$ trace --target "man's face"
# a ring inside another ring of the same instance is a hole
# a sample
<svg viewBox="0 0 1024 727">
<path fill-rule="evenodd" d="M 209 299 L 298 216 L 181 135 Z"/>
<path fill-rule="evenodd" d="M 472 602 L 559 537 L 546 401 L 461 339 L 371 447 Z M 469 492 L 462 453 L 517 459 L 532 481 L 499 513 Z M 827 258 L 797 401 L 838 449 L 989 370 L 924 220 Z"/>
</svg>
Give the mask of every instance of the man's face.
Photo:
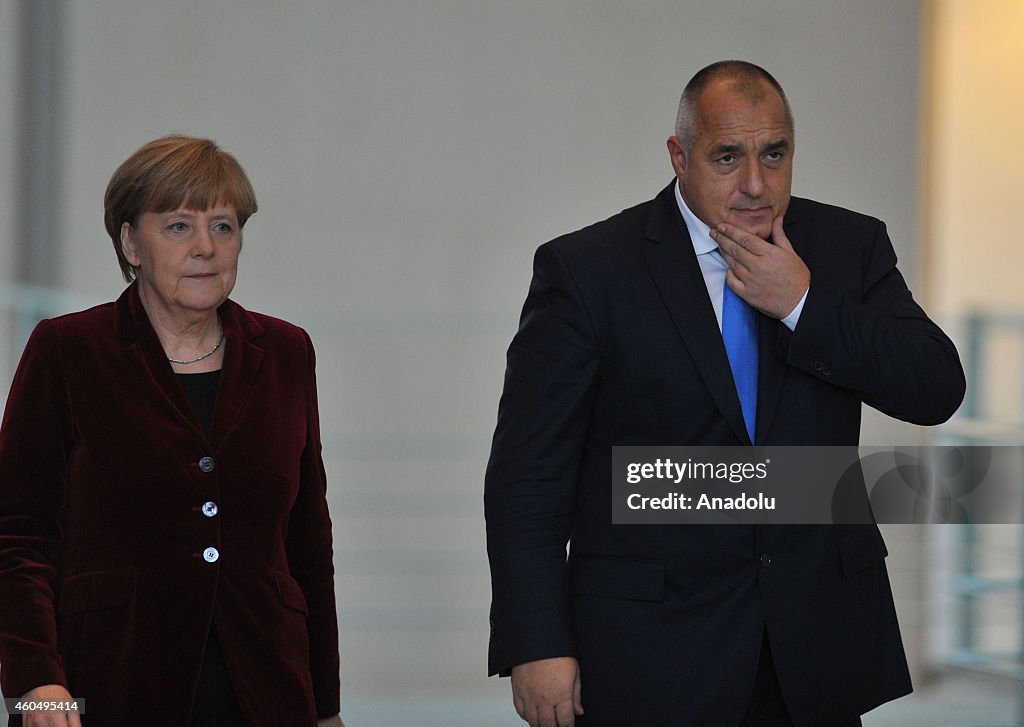
<svg viewBox="0 0 1024 727">
<path fill-rule="evenodd" d="M 728 222 L 765 239 L 770 237 L 773 218 L 784 214 L 790 200 L 794 143 L 783 103 L 777 92 L 765 81 L 742 89 L 733 79 L 719 79 L 710 83 L 699 96 L 695 116 L 696 138 L 688 154 L 684 154 L 680 140 L 674 136 L 669 139 L 668 147 L 683 199 L 694 214 L 713 229 L 720 223 Z"/>
</svg>

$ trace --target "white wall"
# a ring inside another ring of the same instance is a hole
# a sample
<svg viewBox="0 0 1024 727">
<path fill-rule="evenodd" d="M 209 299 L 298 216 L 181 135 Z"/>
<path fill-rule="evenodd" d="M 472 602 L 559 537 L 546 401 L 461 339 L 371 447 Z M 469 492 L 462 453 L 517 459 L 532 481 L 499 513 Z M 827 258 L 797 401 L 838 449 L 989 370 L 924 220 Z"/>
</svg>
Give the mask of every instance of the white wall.
<svg viewBox="0 0 1024 727">
<path fill-rule="evenodd" d="M 173 130 L 213 137 L 237 155 L 254 181 L 261 209 L 247 226 L 237 301 L 308 325 L 317 345 L 328 472 L 335 523 L 345 689 L 352 697 L 437 691 L 504 695 L 508 684 L 484 679 L 489 593 L 482 522 L 481 483 L 509 342 L 527 286 L 533 249 L 541 242 L 653 196 L 672 176 L 663 142 L 671 132 L 678 95 L 687 78 L 708 62 L 733 56 L 762 63 L 785 85 L 797 117 L 796 192 L 884 217 L 910 278 L 914 278 L 919 21 L 918 2 L 787 0 L 765 3 L 687 0 L 417 1 L 277 3 L 236 0 L 141 3 L 134 0 L 81 0 L 67 4 L 69 96 L 63 268 L 66 287 L 99 300 L 115 297 L 122 284 L 102 227 L 101 196 L 112 170 L 140 144 Z M 867 439 L 883 443 L 901 430 L 872 418 Z"/>
</svg>

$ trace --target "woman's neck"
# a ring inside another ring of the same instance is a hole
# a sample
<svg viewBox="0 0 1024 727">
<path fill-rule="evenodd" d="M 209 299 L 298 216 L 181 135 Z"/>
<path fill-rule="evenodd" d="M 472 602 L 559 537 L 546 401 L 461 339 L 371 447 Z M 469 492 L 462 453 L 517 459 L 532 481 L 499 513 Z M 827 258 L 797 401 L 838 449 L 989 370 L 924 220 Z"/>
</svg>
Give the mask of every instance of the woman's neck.
<svg viewBox="0 0 1024 727">
<path fill-rule="evenodd" d="M 143 296 L 142 303 L 150 322 L 175 373 L 199 373 L 220 369 L 223 363 L 224 350 L 223 331 L 216 309 L 199 312 L 188 311 L 186 315 L 172 315 L 154 306 L 147 305 Z"/>
</svg>

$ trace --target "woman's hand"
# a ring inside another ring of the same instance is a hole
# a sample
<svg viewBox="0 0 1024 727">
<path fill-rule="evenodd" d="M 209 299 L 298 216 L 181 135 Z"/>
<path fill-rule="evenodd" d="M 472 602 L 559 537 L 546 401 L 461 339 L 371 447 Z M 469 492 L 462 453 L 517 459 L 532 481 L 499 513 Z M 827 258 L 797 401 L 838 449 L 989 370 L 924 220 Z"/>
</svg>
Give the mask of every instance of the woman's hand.
<svg viewBox="0 0 1024 727">
<path fill-rule="evenodd" d="M 345 727 L 344 723 L 341 719 L 339 714 L 335 716 L 318 720 L 317 727 Z"/>
<path fill-rule="evenodd" d="M 25 712 L 23 719 L 23 727 L 81 727 L 81 720 L 78 712 L 46 711 Z M 51 702 L 66 702 L 73 701 L 72 697 L 66 688 L 60 685 L 44 685 L 31 690 L 22 697 L 22 701 Z"/>
</svg>

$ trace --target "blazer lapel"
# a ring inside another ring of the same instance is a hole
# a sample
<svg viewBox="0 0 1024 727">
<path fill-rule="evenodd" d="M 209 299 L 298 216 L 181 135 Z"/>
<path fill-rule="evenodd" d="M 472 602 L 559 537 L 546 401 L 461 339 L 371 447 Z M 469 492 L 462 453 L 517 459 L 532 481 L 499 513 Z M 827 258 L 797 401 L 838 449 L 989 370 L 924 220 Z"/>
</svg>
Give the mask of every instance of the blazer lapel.
<svg viewBox="0 0 1024 727">
<path fill-rule="evenodd" d="M 788 366 L 786 362 L 779 354 L 779 337 L 791 335 L 782 322 L 759 314 L 759 380 L 756 437 L 759 443 L 764 441 L 775 415 Z M 791 204 L 784 218 L 784 231 L 799 256 L 803 257 L 803 234 Z"/>
<path fill-rule="evenodd" d="M 150 322 L 138 294 L 138 282 L 133 282 L 117 300 L 115 324 L 117 335 L 127 341 L 126 350 L 154 392 L 164 403 L 173 415 L 187 423 L 202 440 L 206 442 L 206 435 L 193 413 L 190 405 L 176 378 L 157 335 Z"/>
<path fill-rule="evenodd" d="M 263 357 L 263 349 L 252 341 L 263 333 L 262 327 L 242 308 L 230 300 L 225 301 L 218 310 L 224 330 L 225 340 L 225 355 L 216 398 L 211 436 L 208 438 L 197 419 L 170 365 L 138 295 L 137 284 L 133 283 L 118 300 L 116 321 L 117 335 L 127 340 L 127 352 L 145 374 L 145 378 L 173 415 L 187 423 L 202 441 L 215 446 L 230 432 L 240 419 Z"/>
<path fill-rule="evenodd" d="M 226 350 L 215 407 L 211 439 L 216 444 L 223 441 L 240 420 L 264 355 L 264 349 L 252 341 L 263 333 L 262 326 L 240 306 L 228 299 L 219 310 L 225 333 Z"/>
<path fill-rule="evenodd" d="M 750 444 L 721 333 L 693 247 L 676 202 L 673 182 L 655 198 L 645 235 L 643 251 L 650 273 L 668 309 L 673 321 L 717 407 L 740 441 Z"/>
</svg>

